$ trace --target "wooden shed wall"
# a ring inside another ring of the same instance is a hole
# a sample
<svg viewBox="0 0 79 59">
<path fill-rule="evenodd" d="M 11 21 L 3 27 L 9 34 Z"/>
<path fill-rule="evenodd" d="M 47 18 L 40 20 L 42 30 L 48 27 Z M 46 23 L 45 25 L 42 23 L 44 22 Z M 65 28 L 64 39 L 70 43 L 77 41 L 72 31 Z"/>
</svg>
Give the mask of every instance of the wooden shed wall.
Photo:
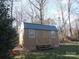
<svg viewBox="0 0 79 59">
<path fill-rule="evenodd" d="M 33 38 L 29 38 L 28 34 L 30 29 L 25 29 L 24 32 L 24 46 L 26 50 L 36 50 L 36 45 L 51 45 L 52 47 L 59 46 L 59 42 L 57 34 L 56 37 L 51 37 L 50 35 L 51 31 L 39 30 L 35 30 L 35 37 Z"/>
<path fill-rule="evenodd" d="M 24 46 L 26 50 L 35 50 L 36 49 L 35 45 L 36 47 L 36 43 L 35 40 L 36 42 L 35 38 L 30 38 L 32 39 L 28 38 L 28 30 L 24 30 Z"/>
</svg>

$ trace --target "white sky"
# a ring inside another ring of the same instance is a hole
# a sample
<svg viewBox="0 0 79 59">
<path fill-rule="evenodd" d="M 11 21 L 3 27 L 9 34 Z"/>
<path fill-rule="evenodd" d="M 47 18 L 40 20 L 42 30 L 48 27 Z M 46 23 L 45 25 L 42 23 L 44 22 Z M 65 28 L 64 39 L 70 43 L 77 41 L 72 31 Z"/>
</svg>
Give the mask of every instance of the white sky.
<svg viewBox="0 0 79 59">
<path fill-rule="evenodd" d="M 46 9 L 46 18 L 51 18 L 56 19 L 60 16 L 61 17 L 60 9 L 58 8 L 59 6 L 57 2 L 60 1 L 58 0 L 48 0 L 48 3 Z M 70 0 L 72 1 L 71 4 L 72 2 L 71 15 L 71 22 L 75 19 L 76 15 L 78 18 L 79 14 L 79 7 L 78 9 L 79 5 L 77 2 L 74 2 L 78 0 Z M 60 0 L 61 1 L 62 4 L 64 9 L 64 16 L 67 21 L 67 4 L 68 0 Z M 29 5 L 28 0 L 22 0 L 22 4 L 23 8 L 22 6 L 23 10 L 24 11 L 26 11 L 24 10 L 29 11 Z M 16 3 L 14 3 L 14 13 L 16 9 L 17 9 L 19 13 L 21 12 L 21 1 L 20 1 Z M 27 15 L 22 16 L 25 18 L 23 19 L 27 19 L 28 18 Z M 15 6 L 17 6 L 16 8 L 15 10 Z M 19 15 L 20 17 L 20 13 Z M 16 10 L 16 12 L 17 12 L 17 11 Z M 16 15 L 15 14 L 15 16 L 16 16 Z M 18 17 L 18 16 L 17 15 L 17 17 Z"/>
</svg>

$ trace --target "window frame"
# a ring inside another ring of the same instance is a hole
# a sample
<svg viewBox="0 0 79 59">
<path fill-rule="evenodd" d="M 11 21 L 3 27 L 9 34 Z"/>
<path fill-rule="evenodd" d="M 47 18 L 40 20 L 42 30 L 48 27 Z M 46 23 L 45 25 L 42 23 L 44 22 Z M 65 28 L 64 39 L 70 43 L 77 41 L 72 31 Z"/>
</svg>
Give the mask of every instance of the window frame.
<svg viewBox="0 0 79 59">
<path fill-rule="evenodd" d="M 27 33 L 28 31 L 28 39 L 34 39 L 36 34 L 35 35 L 35 30 L 31 29 L 28 29 Z"/>
</svg>

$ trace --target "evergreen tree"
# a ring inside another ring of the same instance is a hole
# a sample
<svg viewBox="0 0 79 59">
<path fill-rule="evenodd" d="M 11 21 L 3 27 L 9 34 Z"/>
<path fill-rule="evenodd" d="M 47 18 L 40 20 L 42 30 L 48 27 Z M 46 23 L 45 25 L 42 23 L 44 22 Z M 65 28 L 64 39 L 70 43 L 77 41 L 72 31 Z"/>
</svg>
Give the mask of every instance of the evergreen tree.
<svg viewBox="0 0 79 59">
<path fill-rule="evenodd" d="M 0 59 L 9 59 L 10 55 L 10 51 L 16 46 L 17 40 L 17 34 L 15 30 L 12 26 L 12 23 L 14 19 L 10 18 L 12 17 L 10 16 L 8 10 L 9 12 L 9 8 L 6 7 L 5 2 L 6 1 L 2 1 L 0 0 Z"/>
</svg>

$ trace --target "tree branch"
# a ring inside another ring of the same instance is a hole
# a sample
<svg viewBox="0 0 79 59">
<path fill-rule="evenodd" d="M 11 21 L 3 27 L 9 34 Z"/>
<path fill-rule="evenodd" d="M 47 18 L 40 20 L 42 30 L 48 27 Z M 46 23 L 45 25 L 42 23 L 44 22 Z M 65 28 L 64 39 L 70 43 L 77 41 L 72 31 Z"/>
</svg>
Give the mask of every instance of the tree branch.
<svg viewBox="0 0 79 59">
<path fill-rule="evenodd" d="M 29 1 L 33 6 L 39 10 L 41 9 L 39 8 L 30 0 Z"/>
<path fill-rule="evenodd" d="M 36 0 L 36 3 L 37 1 L 40 5 L 40 0 Z"/>
<path fill-rule="evenodd" d="M 29 13 L 27 12 L 26 12 L 27 15 L 31 17 L 33 16 Z"/>
</svg>

